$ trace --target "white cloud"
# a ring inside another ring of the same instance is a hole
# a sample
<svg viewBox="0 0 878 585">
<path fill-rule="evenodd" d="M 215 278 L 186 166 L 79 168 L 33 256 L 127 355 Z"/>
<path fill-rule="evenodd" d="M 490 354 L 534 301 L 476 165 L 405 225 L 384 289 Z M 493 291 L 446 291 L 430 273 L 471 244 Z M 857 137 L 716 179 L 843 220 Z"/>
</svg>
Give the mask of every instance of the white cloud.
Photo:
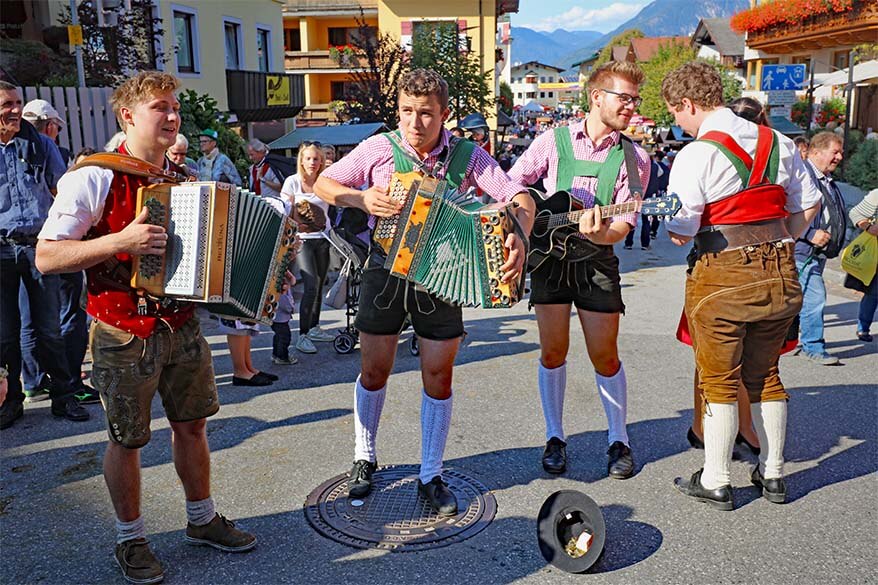
<svg viewBox="0 0 878 585">
<path fill-rule="evenodd" d="M 602 8 L 596 9 L 587 9 L 580 7 L 574 7 L 558 15 L 542 19 L 535 23 L 522 25 L 534 30 L 548 32 L 561 28 L 568 30 L 608 30 L 635 16 L 649 2 L 635 3 L 626 3 L 616 2 Z"/>
</svg>

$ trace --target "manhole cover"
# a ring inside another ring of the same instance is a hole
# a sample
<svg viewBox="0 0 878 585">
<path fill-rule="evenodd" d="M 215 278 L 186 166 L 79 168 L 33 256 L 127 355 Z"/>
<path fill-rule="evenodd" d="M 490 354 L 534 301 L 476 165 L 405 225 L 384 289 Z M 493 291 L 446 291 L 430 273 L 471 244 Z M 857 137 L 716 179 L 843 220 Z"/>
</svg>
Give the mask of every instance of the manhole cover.
<svg viewBox="0 0 878 585">
<path fill-rule="evenodd" d="M 359 548 L 376 548 L 402 552 L 437 548 L 464 540 L 483 530 L 493 519 L 496 512 L 496 500 L 484 485 L 463 473 L 453 470 L 443 470 L 443 478 L 458 502 L 458 514 L 450 517 L 440 517 L 417 492 L 418 466 L 392 466 L 378 469 L 373 476 L 373 489 L 367 497 L 360 499 L 347 497 L 347 474 L 336 476 L 316 488 L 306 499 L 305 514 L 309 522 L 318 532 L 340 543 Z"/>
</svg>

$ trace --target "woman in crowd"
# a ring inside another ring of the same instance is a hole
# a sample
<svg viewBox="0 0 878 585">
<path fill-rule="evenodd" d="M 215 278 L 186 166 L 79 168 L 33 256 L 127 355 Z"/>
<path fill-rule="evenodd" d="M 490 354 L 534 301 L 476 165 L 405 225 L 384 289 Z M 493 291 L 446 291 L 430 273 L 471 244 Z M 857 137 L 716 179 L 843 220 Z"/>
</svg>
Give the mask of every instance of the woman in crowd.
<svg viewBox="0 0 878 585">
<path fill-rule="evenodd" d="M 320 144 L 304 142 L 299 148 L 297 162 L 297 173 L 288 177 L 284 182 L 281 192 L 282 196 L 288 198 L 292 206 L 293 216 L 298 224 L 302 247 L 297 258 L 297 265 L 300 271 L 304 289 L 300 310 L 299 333 L 295 348 L 304 353 L 317 353 L 313 342 L 332 342 L 335 336 L 323 331 L 319 325 L 323 287 L 329 267 L 329 242 L 326 235 L 329 225 L 327 213 L 329 205 L 314 194 L 313 186 L 324 168 L 325 156 Z"/>
<path fill-rule="evenodd" d="M 861 291 L 864 295 L 859 304 L 858 318 L 856 335 L 860 341 L 867 342 L 873 341 L 873 337 L 870 331 L 878 303 L 878 274 L 876 274 L 868 285 L 849 275 L 845 282 L 845 286 Z M 862 231 L 869 233 L 874 237 L 878 237 L 878 189 L 873 189 L 865 196 L 863 200 L 850 210 L 850 218 L 853 224 Z"/>
</svg>

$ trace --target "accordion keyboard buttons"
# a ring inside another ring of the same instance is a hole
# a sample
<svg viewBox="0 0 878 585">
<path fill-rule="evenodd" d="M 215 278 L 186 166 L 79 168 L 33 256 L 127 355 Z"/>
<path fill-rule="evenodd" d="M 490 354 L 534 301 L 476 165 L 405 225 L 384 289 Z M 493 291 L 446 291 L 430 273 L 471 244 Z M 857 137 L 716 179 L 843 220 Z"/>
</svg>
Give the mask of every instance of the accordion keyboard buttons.
<svg viewBox="0 0 878 585">
<path fill-rule="evenodd" d="M 153 225 L 158 225 L 162 226 L 166 225 L 167 210 L 165 206 L 155 198 L 151 197 L 144 202 L 144 206 L 148 209 L 146 223 Z M 163 258 L 158 255 L 145 255 L 140 257 L 139 264 L 139 271 L 142 276 L 147 279 L 155 277 L 162 271 L 163 265 Z"/>
</svg>

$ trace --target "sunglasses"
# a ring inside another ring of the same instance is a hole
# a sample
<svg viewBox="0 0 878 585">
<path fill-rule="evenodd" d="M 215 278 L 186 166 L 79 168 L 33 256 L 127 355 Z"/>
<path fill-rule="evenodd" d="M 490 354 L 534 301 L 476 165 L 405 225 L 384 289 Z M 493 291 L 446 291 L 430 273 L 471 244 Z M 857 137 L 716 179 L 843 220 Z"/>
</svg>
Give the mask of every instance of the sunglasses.
<svg viewBox="0 0 878 585">
<path fill-rule="evenodd" d="M 303 141 L 300 146 L 303 147 L 308 147 L 312 146 L 321 147 L 322 143 L 318 141 Z"/>
<path fill-rule="evenodd" d="M 635 108 L 639 107 L 643 100 L 640 96 L 636 97 L 625 93 L 622 93 L 606 89 L 599 89 L 606 93 L 612 94 L 618 97 L 619 101 L 625 106 L 633 104 Z"/>
</svg>

